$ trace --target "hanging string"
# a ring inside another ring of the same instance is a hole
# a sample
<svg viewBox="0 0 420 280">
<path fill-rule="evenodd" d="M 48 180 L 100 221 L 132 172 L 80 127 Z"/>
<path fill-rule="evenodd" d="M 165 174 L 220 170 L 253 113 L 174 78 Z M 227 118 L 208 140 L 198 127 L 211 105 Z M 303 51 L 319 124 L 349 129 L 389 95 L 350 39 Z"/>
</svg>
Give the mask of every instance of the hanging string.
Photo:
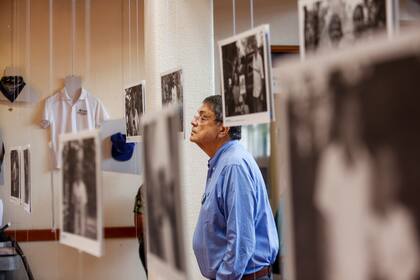
<svg viewBox="0 0 420 280">
<path fill-rule="evenodd" d="M 136 0 L 136 60 L 137 68 L 136 66 L 138 73 L 137 71 L 137 76 L 140 76 L 140 64 L 139 47 L 139 2 L 140 1 Z"/>
<path fill-rule="evenodd" d="M 49 0 L 49 77 L 48 92 L 50 93 L 52 92 L 53 68 L 53 0 Z M 54 185 L 53 170 L 51 165 L 50 175 L 51 195 L 51 227 L 52 231 L 55 231 L 56 227 L 55 221 L 54 196 Z M 51 151 L 51 143 L 49 143 L 48 148 L 50 162 L 52 162 Z"/>
<path fill-rule="evenodd" d="M 26 3 L 27 3 L 26 8 L 27 8 L 26 13 L 26 59 L 27 71 L 26 76 L 27 74 L 28 93 L 31 98 L 30 83 L 31 85 L 31 0 L 27 0 Z M 30 195 L 28 199 L 26 196 L 30 194 L 30 188 L 27 193 L 25 189 L 31 187 L 30 180 L 31 178 L 29 173 L 28 176 L 24 176 L 25 179 L 24 182 L 24 203 L 26 199 L 29 205 L 28 214 L 30 215 L 31 200 L 32 198 Z M 25 173 L 30 172 L 30 155 L 26 158 L 29 162 L 27 162 L 29 169 L 25 170 L 25 158 L 23 155 L 22 167 Z M 29 241 L 29 229 L 27 229 L 26 234 L 26 240 Z M 30 153 L 30 145 L 26 145 L 25 148 Z M 32 219 L 29 219 L 29 224 L 30 222 L 29 228 L 32 228 Z M 25 139 L 33 139 L 30 136 Z M 26 130 L 27 135 L 29 130 Z M 26 181 L 27 178 L 29 181 Z"/>
<path fill-rule="evenodd" d="M 91 0 L 85 0 L 85 55 L 86 59 L 85 70 L 86 81 L 89 81 L 90 77 L 91 67 Z"/>
<path fill-rule="evenodd" d="M 132 79 L 131 70 L 131 0 L 128 0 L 128 75 L 129 83 L 131 83 L 131 77 Z"/>
<path fill-rule="evenodd" d="M 49 17 L 49 72 L 48 91 L 50 94 L 53 90 L 53 49 L 54 45 L 53 44 L 53 27 L 54 23 L 53 16 L 53 0 L 49 0 L 49 11 L 48 9 Z M 58 232 L 56 228 L 55 215 L 55 193 L 54 176 L 54 172 L 52 164 L 50 170 L 50 178 L 51 200 L 51 230 L 54 234 L 54 240 L 58 241 Z M 53 161 L 51 150 L 52 148 L 51 141 L 48 145 L 49 162 L 52 163 Z M 55 257 L 57 261 L 59 259 L 58 246 L 56 246 L 55 251 Z M 59 273 L 59 266 L 55 266 L 55 271 L 56 279 L 58 279 Z"/>
<path fill-rule="evenodd" d="M 76 35 L 76 0 L 72 0 L 72 8 L 71 27 L 72 34 L 71 47 L 71 52 L 72 52 L 71 56 L 72 60 L 71 65 L 71 74 L 74 75 L 75 61 L 75 53 Z"/>
<path fill-rule="evenodd" d="M 232 0 L 232 5 L 233 21 L 233 35 L 236 35 L 236 1 L 234 0 Z"/>
<path fill-rule="evenodd" d="M 253 7 L 254 9 L 253 5 L 254 6 L 253 4 L 253 0 L 250 0 L 250 11 L 251 25 L 251 29 L 255 28 L 254 27 L 254 14 Z"/>
<path fill-rule="evenodd" d="M 124 1 L 121 1 L 121 33 L 120 31 L 121 37 L 121 78 L 122 80 L 121 87 L 124 92 L 125 77 L 125 73 L 124 65 L 125 67 L 124 56 L 124 23 L 125 25 L 124 18 Z"/>
</svg>

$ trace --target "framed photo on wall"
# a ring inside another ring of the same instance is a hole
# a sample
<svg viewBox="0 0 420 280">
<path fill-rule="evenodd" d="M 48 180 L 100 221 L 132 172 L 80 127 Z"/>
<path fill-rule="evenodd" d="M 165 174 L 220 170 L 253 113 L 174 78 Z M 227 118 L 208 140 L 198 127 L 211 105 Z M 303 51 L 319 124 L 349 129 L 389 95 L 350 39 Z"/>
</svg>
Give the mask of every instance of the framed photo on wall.
<svg viewBox="0 0 420 280">
<path fill-rule="evenodd" d="M 180 132 L 184 132 L 183 109 L 183 77 L 181 68 L 176 68 L 171 70 L 170 70 L 161 74 L 161 79 L 162 101 L 162 106 L 166 106 L 174 104 L 178 104 L 180 111 L 179 124 L 179 128 Z"/>
<path fill-rule="evenodd" d="M 223 121 L 225 126 L 232 126 L 264 123 L 268 123 L 273 119 L 271 81 L 271 54 L 269 38 L 269 25 L 263 25 L 218 42 L 220 56 L 223 109 Z"/>
<path fill-rule="evenodd" d="M 141 118 L 144 112 L 145 104 L 145 81 L 141 81 L 140 83 L 125 88 L 124 93 L 124 112 L 126 132 L 126 136 L 127 142 L 139 142 L 141 139 Z"/>
<path fill-rule="evenodd" d="M 62 134 L 59 139 L 61 158 L 62 159 L 60 175 L 60 219 L 61 223 L 60 236 L 60 243 L 76 248 L 96 256 L 101 256 L 103 253 L 103 227 L 102 204 L 102 189 L 100 159 L 100 148 L 98 135 L 98 131 L 85 131 L 75 134 Z"/>
</svg>

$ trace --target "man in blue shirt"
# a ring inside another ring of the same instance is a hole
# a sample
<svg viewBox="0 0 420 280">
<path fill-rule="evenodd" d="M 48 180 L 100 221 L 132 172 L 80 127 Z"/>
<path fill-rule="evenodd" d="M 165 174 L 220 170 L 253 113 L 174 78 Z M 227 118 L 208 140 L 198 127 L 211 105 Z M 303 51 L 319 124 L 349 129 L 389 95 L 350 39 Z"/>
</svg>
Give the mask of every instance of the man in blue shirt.
<svg viewBox="0 0 420 280">
<path fill-rule="evenodd" d="M 208 164 L 208 172 L 205 191 L 201 200 L 202 205 L 193 240 L 193 247 L 201 272 L 206 278 L 219 280 L 230 279 L 252 279 L 265 280 L 271 279 L 271 271 L 270 266 L 275 260 L 279 246 L 276 228 L 265 185 L 260 171 L 254 159 L 242 146 L 238 141 L 241 137 L 241 127 L 224 127 L 222 120 L 222 100 L 220 95 L 214 95 L 206 98 L 191 122 L 192 128 L 190 140 L 198 145 L 210 158 Z"/>
</svg>

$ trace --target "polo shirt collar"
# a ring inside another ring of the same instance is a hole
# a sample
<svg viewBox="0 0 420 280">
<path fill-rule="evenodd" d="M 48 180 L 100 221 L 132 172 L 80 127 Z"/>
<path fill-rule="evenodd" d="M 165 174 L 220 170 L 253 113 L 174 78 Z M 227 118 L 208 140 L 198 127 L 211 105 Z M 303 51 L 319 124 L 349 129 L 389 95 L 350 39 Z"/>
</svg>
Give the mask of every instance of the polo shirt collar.
<svg viewBox="0 0 420 280">
<path fill-rule="evenodd" d="M 231 146 L 238 142 L 238 140 L 230 140 L 224 144 L 219 148 L 214 156 L 208 160 L 208 167 L 210 170 L 213 169 L 223 152 L 230 148 Z"/>
<path fill-rule="evenodd" d="M 61 90 L 60 95 L 60 97 L 65 100 L 72 100 L 72 99 L 68 94 L 66 89 L 65 87 Z M 86 90 L 83 88 L 82 87 L 80 98 L 79 96 L 78 100 L 85 100 L 87 98 L 87 94 L 88 94 Z"/>
</svg>

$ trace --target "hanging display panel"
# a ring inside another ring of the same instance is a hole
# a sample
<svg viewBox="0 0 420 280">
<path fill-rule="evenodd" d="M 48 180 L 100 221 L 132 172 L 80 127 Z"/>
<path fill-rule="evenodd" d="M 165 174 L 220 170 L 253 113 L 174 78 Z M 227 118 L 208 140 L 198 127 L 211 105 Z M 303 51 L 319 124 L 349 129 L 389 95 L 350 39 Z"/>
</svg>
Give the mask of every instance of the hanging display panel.
<svg viewBox="0 0 420 280">
<path fill-rule="evenodd" d="M 299 22 L 300 50 L 302 58 L 307 54 L 313 53 L 325 48 L 329 49 L 336 48 L 351 44 L 362 38 L 370 37 L 377 32 L 387 32 L 390 36 L 396 29 L 396 24 L 397 10 L 393 4 L 394 0 L 299 0 L 298 4 Z"/>
<path fill-rule="evenodd" d="M 219 46 L 221 73 L 221 77 L 223 104 L 223 122 L 225 126 L 232 126 L 264 123 L 268 123 L 273 119 L 271 81 L 271 55 L 269 37 L 269 25 L 264 25 L 218 42 Z"/>
<path fill-rule="evenodd" d="M 420 210 L 418 182 L 420 132 L 417 128 L 420 115 L 417 105 L 420 100 L 418 92 L 418 74 L 420 70 L 420 34 L 416 31 L 390 41 L 383 37 L 356 47 L 323 56 L 310 58 L 304 63 L 286 63 L 279 68 L 278 74 L 284 90 L 286 117 L 282 130 L 289 136 L 280 144 L 288 146 L 282 160 L 288 163 L 290 203 L 290 226 L 288 250 L 289 273 L 295 276 L 287 279 L 341 279 L 418 279 L 420 258 Z"/>
<path fill-rule="evenodd" d="M 20 155 L 20 147 L 12 147 L 10 150 L 10 189 L 10 195 L 11 201 L 18 203 L 20 203 L 21 191 L 20 169 L 21 168 Z"/>
<path fill-rule="evenodd" d="M 21 202 L 23 205 L 25 210 L 29 213 L 31 212 L 31 178 L 30 149 L 30 145 L 26 145 L 22 147 L 21 154 L 21 158 L 20 162 L 22 163 L 21 173 L 22 191 L 21 198 Z"/>
<path fill-rule="evenodd" d="M 138 84 L 125 88 L 124 93 L 124 99 L 125 109 L 124 113 L 126 126 L 126 132 L 127 142 L 139 142 L 141 139 L 141 116 L 144 114 L 145 82 L 143 81 Z"/>
<path fill-rule="evenodd" d="M 177 68 L 172 70 L 171 70 L 161 74 L 161 81 L 162 101 L 162 105 L 165 106 L 172 104 L 179 104 L 180 108 L 180 124 L 179 128 L 182 133 L 184 131 L 183 112 L 183 88 L 182 69 Z"/>
<path fill-rule="evenodd" d="M 60 219 L 61 223 L 60 236 L 60 243 L 71 246 L 96 256 L 101 256 L 103 252 L 103 228 L 102 205 L 102 192 L 100 158 L 100 147 L 97 131 L 86 131 L 75 134 L 62 134 L 59 138 L 60 144 L 61 164 L 62 168 L 60 172 L 61 189 L 60 198 Z"/>
<path fill-rule="evenodd" d="M 143 148 L 144 160 L 144 185 L 146 189 L 146 218 L 148 235 L 147 240 L 148 251 L 147 258 L 149 270 L 159 271 L 158 279 L 186 279 L 186 270 L 183 225 L 181 190 L 180 177 L 179 126 L 179 106 L 173 106 L 153 115 L 146 115 L 144 118 L 144 144 Z"/>
</svg>

